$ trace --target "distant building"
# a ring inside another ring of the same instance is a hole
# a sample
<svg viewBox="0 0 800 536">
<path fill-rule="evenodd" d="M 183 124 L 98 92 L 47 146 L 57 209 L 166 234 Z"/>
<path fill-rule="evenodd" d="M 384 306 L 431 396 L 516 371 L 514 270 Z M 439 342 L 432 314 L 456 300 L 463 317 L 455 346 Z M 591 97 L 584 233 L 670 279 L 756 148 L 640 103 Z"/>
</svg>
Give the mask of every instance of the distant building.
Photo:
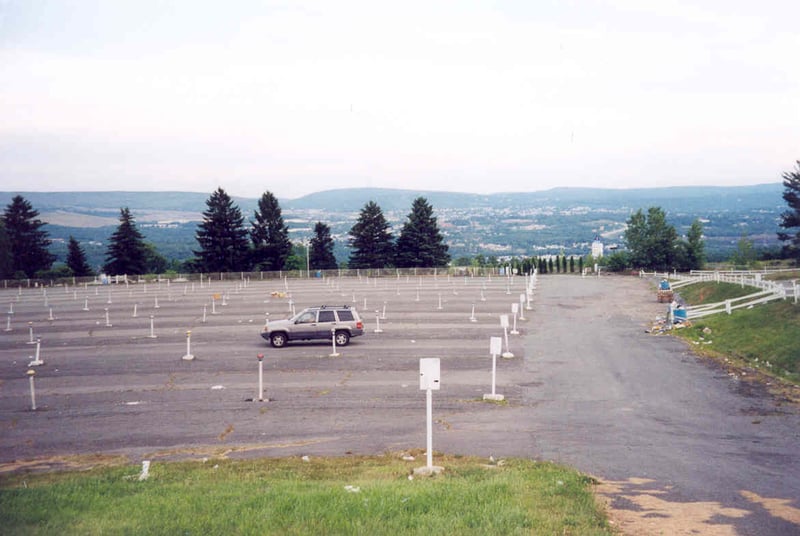
<svg viewBox="0 0 800 536">
<path fill-rule="evenodd" d="M 601 241 L 599 236 L 596 236 L 591 245 L 591 254 L 593 258 L 598 259 L 604 256 L 604 246 L 602 241 Z"/>
</svg>

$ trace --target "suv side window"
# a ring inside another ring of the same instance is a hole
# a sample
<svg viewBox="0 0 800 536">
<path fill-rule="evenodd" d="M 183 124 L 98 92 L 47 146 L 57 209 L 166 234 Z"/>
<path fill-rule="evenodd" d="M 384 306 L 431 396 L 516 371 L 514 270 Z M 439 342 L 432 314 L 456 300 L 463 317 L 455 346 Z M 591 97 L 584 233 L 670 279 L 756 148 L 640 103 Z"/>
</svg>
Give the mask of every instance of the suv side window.
<svg viewBox="0 0 800 536">
<path fill-rule="evenodd" d="M 297 324 L 314 323 L 316 320 L 316 313 L 312 310 L 301 315 L 296 322 Z"/>
<path fill-rule="evenodd" d="M 325 322 L 335 322 L 334 311 L 330 310 L 320 310 L 319 313 L 318 320 L 320 323 Z"/>
<path fill-rule="evenodd" d="M 344 322 L 349 321 L 354 321 L 354 317 L 352 311 L 350 310 L 338 310 L 337 313 L 340 321 Z"/>
</svg>

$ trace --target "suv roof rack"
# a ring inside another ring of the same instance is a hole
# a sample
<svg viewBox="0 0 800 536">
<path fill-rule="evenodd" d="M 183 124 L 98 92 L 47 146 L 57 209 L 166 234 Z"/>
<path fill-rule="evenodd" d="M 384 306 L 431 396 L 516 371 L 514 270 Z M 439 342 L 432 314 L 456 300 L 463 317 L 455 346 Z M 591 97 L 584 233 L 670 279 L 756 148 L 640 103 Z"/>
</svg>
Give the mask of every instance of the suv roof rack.
<svg viewBox="0 0 800 536">
<path fill-rule="evenodd" d="M 323 305 L 319 307 L 320 309 L 335 308 L 341 308 L 348 309 L 351 307 L 348 305 L 340 305 L 342 306 L 336 305 L 332 305 L 334 306 L 328 305 Z"/>
</svg>

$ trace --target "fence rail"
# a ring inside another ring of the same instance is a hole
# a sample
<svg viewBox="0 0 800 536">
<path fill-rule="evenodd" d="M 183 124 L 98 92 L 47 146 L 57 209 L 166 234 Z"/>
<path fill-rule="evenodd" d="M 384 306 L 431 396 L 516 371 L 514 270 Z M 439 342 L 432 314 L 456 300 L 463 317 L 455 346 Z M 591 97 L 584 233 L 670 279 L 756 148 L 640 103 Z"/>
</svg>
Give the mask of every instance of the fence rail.
<svg viewBox="0 0 800 536">
<path fill-rule="evenodd" d="M 693 271 L 688 274 L 649 273 L 641 272 L 640 276 L 662 276 L 670 281 L 670 285 L 673 291 L 692 284 L 703 282 L 709 282 L 738 284 L 742 287 L 752 287 L 760 290 L 748 295 L 715 303 L 685 307 L 687 319 L 694 319 L 724 312 L 728 314 L 737 309 L 746 308 L 776 300 L 791 298 L 796 305 L 800 296 L 800 289 L 796 280 L 783 282 L 765 280 L 762 276 L 775 272 L 796 271 L 794 270 L 763 270 L 759 271 Z"/>
<path fill-rule="evenodd" d="M 149 282 L 185 282 L 255 280 L 271 280 L 343 277 L 406 277 L 429 276 L 493 276 L 506 275 L 503 267 L 456 267 L 424 268 L 351 269 L 272 271 L 165 274 L 131 275 L 111 275 L 84 277 L 73 277 L 46 279 L 17 279 L 0 281 L 0 288 L 70 286 L 130 284 Z"/>
</svg>

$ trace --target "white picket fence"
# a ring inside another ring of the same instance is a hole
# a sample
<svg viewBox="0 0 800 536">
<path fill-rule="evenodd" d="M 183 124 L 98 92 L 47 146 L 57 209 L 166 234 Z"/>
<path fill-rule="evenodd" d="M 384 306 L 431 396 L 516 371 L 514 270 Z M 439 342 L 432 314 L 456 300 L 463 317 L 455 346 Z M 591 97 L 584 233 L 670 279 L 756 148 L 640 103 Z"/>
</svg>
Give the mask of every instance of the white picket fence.
<svg viewBox="0 0 800 536">
<path fill-rule="evenodd" d="M 783 282 L 776 282 L 763 279 L 764 271 L 752 272 L 739 271 L 730 272 L 694 271 L 689 274 L 664 273 L 663 277 L 671 281 L 670 285 L 673 290 L 692 284 L 703 282 L 722 282 L 735 284 L 761 289 L 751 294 L 715 303 L 686 307 L 688 320 L 725 312 L 730 315 L 734 309 L 746 308 L 780 299 L 792 298 L 796 305 L 800 294 L 797 281 Z M 651 275 L 642 272 L 642 276 Z M 661 274 L 653 273 L 652 275 L 658 276 Z"/>
</svg>

